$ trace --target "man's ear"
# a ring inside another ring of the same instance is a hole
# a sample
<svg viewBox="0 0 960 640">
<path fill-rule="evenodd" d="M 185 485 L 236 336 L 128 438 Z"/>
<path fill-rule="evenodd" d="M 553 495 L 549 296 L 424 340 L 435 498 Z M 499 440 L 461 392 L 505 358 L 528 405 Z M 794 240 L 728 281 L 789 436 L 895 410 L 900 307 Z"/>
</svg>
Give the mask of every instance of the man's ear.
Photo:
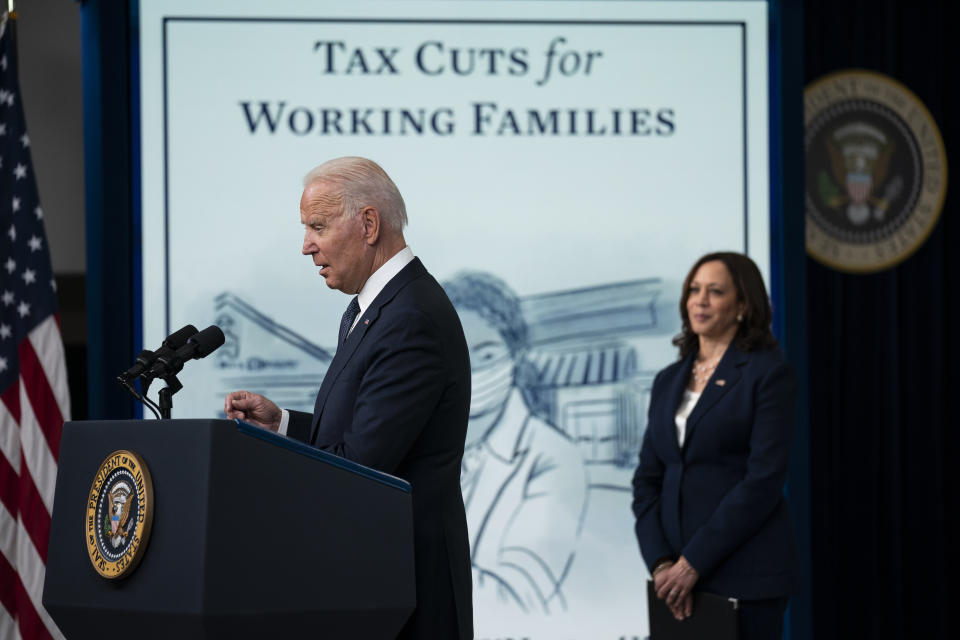
<svg viewBox="0 0 960 640">
<path fill-rule="evenodd" d="M 373 245 L 377 243 L 381 229 L 381 220 L 379 212 L 375 207 L 369 206 L 363 209 L 359 214 L 361 225 L 362 234 L 365 242 L 369 245 Z"/>
</svg>

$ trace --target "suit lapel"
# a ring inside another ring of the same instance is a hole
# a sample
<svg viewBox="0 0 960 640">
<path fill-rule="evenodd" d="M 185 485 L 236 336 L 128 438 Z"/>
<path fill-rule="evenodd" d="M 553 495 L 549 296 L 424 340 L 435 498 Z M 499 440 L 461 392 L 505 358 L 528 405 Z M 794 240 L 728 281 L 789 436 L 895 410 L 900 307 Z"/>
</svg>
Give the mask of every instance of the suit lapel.
<svg viewBox="0 0 960 640">
<path fill-rule="evenodd" d="M 337 350 L 324 377 L 315 402 L 309 442 L 314 442 L 320 418 L 326 401 L 332 388 L 347 362 L 351 359 L 367 332 L 379 316 L 383 307 L 390 302 L 406 284 L 427 272 L 418 258 L 414 259 L 389 281 L 358 320 L 356 325 Z"/>
<path fill-rule="evenodd" d="M 737 384 L 741 376 L 739 367 L 747 361 L 747 355 L 738 351 L 731 343 L 703 391 L 701 396 L 687 420 L 684 444 L 684 451 L 688 448 L 694 431 L 701 418 L 709 412 L 726 393 Z"/>
<path fill-rule="evenodd" d="M 668 440 L 674 444 L 675 449 L 679 456 L 679 444 L 677 440 L 676 430 L 674 417 L 682 400 L 684 390 L 687 385 L 693 360 L 696 354 L 694 351 L 686 356 L 667 383 L 664 396 L 667 400 L 666 412 L 664 419 L 668 427 Z"/>
</svg>

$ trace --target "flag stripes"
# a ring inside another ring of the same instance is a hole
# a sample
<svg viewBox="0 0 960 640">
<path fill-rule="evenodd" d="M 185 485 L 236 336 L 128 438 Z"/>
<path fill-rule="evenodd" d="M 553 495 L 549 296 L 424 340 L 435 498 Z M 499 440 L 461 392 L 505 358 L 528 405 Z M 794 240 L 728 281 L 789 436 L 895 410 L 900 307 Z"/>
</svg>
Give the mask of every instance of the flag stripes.
<svg viewBox="0 0 960 640">
<path fill-rule="evenodd" d="M 30 406 L 35 407 L 35 418 L 48 447 L 55 459 L 58 454 L 63 419 L 59 404 L 45 372 L 34 348 L 32 339 L 21 342 L 18 350 L 21 378 L 21 389 L 29 396 Z M 53 324 L 53 317 L 47 319 L 45 323 Z M 30 333 L 36 333 L 42 326 Z"/>
<path fill-rule="evenodd" d="M 0 583 L 9 584 L 12 588 L 12 605 L 17 613 L 17 620 L 20 634 L 23 639 L 33 639 L 64 638 L 41 605 L 43 580 L 45 572 L 43 564 L 36 555 L 31 543 L 27 539 L 22 523 L 16 521 L 13 528 L 7 528 L 12 515 L 4 508 L 0 508 Z M 13 535 L 8 536 L 1 532 L 8 529 L 13 530 Z M 4 608 L 9 611 L 7 602 L 3 602 Z"/>
<path fill-rule="evenodd" d="M 16 611 L 20 637 L 25 639 L 62 638 L 53 622 L 42 608 L 41 604 L 57 466 L 50 440 L 59 448 L 59 433 L 48 436 L 51 430 L 57 432 L 55 420 L 60 419 L 59 406 L 51 390 L 31 391 L 24 376 L 0 396 L 0 477 L 3 487 L 0 491 L 0 583 L 13 586 L 0 599 L 4 619 L 12 619 L 9 612 Z M 20 350 L 22 372 L 24 361 L 30 362 L 27 367 L 32 386 L 47 387 L 48 379 L 29 341 L 23 341 Z M 49 408 L 40 412 L 46 427 L 37 418 L 34 408 L 39 401 Z M 52 400 L 53 410 L 49 409 Z"/>
<path fill-rule="evenodd" d="M 25 524 L 25 529 L 33 543 L 42 562 L 46 562 L 51 521 L 49 512 L 44 505 L 37 489 L 30 475 L 25 475 L 19 478 L 18 516 Z"/>
</svg>

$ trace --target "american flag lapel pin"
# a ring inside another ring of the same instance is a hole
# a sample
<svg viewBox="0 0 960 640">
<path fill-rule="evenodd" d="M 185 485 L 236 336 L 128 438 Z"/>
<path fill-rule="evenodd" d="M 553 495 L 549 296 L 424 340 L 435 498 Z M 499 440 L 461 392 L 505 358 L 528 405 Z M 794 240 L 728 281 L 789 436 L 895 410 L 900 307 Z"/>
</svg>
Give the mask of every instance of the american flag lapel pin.
<svg viewBox="0 0 960 640">
<path fill-rule="evenodd" d="M 726 382 L 724 379 L 719 379 L 715 381 L 715 382 L 717 386 L 724 386 Z"/>
<path fill-rule="evenodd" d="M 370 320 L 369 319 L 365 319 L 364 322 L 365 325 L 369 325 L 370 324 Z"/>
</svg>

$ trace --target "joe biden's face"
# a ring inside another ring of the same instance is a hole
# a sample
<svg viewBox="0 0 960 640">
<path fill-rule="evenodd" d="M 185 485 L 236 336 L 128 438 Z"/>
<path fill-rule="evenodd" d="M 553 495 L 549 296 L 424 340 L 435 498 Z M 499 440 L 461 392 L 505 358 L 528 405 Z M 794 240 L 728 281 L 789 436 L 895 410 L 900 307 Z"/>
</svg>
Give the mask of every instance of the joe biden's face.
<svg viewBox="0 0 960 640">
<path fill-rule="evenodd" d="M 366 249 L 360 216 L 347 217 L 351 212 L 341 212 L 339 199 L 329 184 L 316 180 L 304 189 L 300 204 L 301 223 L 306 227 L 302 253 L 311 256 L 315 265 L 320 267 L 320 275 L 324 277 L 328 287 L 352 294 L 357 294 L 369 275 L 370 259 Z"/>
</svg>

